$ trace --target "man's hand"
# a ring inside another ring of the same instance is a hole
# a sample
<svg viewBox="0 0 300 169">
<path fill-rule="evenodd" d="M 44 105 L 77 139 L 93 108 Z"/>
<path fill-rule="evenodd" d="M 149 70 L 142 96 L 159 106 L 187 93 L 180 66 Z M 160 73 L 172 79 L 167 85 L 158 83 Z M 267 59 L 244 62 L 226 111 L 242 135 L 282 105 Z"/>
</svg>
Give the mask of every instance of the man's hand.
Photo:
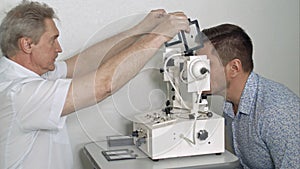
<svg viewBox="0 0 300 169">
<path fill-rule="evenodd" d="M 147 15 L 140 23 L 136 25 L 136 30 L 138 30 L 142 34 L 151 32 L 154 28 L 162 22 L 164 21 L 164 16 L 167 15 L 166 11 L 163 9 L 155 9 L 157 10 L 153 10 L 149 13 Z"/>
<path fill-rule="evenodd" d="M 188 32 L 190 31 L 189 22 L 187 16 L 182 12 L 176 12 L 172 13 L 166 14 L 162 16 L 163 21 L 155 27 L 153 31 L 150 33 L 154 33 L 165 37 L 166 39 L 166 41 L 171 40 L 176 34 L 182 30 Z"/>
</svg>

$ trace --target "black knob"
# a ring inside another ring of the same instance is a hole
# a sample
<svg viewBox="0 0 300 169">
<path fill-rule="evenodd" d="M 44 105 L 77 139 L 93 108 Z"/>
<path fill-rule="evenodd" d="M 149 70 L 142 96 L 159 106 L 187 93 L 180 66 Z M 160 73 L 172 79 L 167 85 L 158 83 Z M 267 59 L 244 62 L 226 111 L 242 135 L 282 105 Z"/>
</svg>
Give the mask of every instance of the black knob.
<svg viewBox="0 0 300 169">
<path fill-rule="evenodd" d="M 134 137 L 138 137 L 140 135 L 137 133 L 140 133 L 136 130 L 132 132 L 132 136 Z"/>
<path fill-rule="evenodd" d="M 204 74 L 210 71 L 206 68 L 204 67 L 202 69 L 201 67 L 200 73 L 202 74 Z"/>
<path fill-rule="evenodd" d="M 213 115 L 213 113 L 211 112 L 207 112 L 207 117 L 212 117 Z"/>
<path fill-rule="evenodd" d="M 166 106 L 169 106 L 171 104 L 169 100 L 166 101 Z"/>
<path fill-rule="evenodd" d="M 171 110 L 174 108 L 171 107 L 166 107 L 165 110 L 166 115 L 172 114 Z"/>
<path fill-rule="evenodd" d="M 200 130 L 197 134 L 197 138 L 201 140 L 204 140 L 208 138 L 208 132 L 205 130 Z"/>
<path fill-rule="evenodd" d="M 202 94 L 201 97 L 201 99 L 207 99 L 207 95 L 206 94 Z"/>
</svg>

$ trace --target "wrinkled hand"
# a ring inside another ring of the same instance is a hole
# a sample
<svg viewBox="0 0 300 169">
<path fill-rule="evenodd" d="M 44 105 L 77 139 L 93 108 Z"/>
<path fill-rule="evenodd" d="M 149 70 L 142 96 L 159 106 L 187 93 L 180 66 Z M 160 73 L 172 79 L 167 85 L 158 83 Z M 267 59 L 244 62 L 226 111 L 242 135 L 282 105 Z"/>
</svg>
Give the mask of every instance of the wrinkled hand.
<svg viewBox="0 0 300 169">
<path fill-rule="evenodd" d="M 147 15 L 136 27 L 141 33 L 148 33 L 152 31 L 157 25 L 164 21 L 164 16 L 167 15 L 166 11 L 163 9 L 155 9 L 157 10 L 153 10 L 149 13 Z"/>
<path fill-rule="evenodd" d="M 166 38 L 166 41 L 170 40 L 178 33 L 182 30 L 186 32 L 188 32 L 190 31 L 189 22 L 187 16 L 182 12 L 176 12 L 172 13 L 166 14 L 162 16 L 163 21 L 156 26 L 151 33 L 153 33 L 157 34 Z"/>
</svg>

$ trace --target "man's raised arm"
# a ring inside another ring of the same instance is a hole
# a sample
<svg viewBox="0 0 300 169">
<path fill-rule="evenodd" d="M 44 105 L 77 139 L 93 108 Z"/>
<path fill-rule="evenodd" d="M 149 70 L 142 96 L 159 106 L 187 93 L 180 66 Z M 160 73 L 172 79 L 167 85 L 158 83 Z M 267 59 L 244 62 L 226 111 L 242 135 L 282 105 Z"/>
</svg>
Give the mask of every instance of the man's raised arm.
<svg viewBox="0 0 300 169">
<path fill-rule="evenodd" d="M 170 14 L 165 14 L 162 20 L 150 33 L 144 34 L 138 39 L 125 49 L 107 59 L 95 70 L 85 75 L 72 77 L 73 79 L 65 103 L 62 115 L 66 115 L 82 108 L 96 104 L 117 90 L 137 74 L 147 62 L 159 49 L 165 42 L 169 40 L 181 30 L 189 31 L 189 24 L 186 16 L 180 12 Z"/>
<path fill-rule="evenodd" d="M 129 29 L 97 43 L 91 46 L 83 51 L 68 59 L 66 61 L 68 69 L 67 78 L 71 78 L 74 76 L 79 76 L 95 70 L 108 59 L 116 55 L 122 51 L 127 48 L 135 42 L 142 36 L 149 33 L 159 24 L 164 21 L 166 13 L 164 9 L 159 9 L 155 10 L 152 10 L 140 23 Z"/>
</svg>

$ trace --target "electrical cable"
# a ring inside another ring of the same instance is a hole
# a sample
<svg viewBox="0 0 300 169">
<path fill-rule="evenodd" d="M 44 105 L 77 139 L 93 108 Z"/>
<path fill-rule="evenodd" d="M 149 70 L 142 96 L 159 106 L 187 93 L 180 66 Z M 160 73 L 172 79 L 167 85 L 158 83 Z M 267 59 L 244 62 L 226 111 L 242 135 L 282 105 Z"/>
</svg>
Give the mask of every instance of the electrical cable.
<svg viewBox="0 0 300 169">
<path fill-rule="evenodd" d="M 172 79 L 169 75 L 168 73 L 169 73 L 167 69 L 167 64 L 171 58 L 179 56 L 183 56 L 182 55 L 181 53 L 176 53 L 178 54 L 174 54 L 168 57 L 165 62 L 164 65 L 165 74 L 167 77 L 170 83 L 174 89 L 176 94 L 178 95 L 181 102 L 180 102 L 185 108 L 190 109 L 192 109 L 186 105 L 177 88 L 174 83 Z"/>
</svg>

